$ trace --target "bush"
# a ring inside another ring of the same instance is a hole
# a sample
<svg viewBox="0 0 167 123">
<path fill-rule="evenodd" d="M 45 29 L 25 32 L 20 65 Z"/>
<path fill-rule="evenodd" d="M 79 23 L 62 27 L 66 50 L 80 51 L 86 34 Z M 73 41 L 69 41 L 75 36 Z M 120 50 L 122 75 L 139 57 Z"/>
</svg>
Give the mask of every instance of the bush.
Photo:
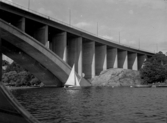
<svg viewBox="0 0 167 123">
<path fill-rule="evenodd" d="M 144 80 L 144 84 L 154 83 L 159 82 L 165 82 L 165 81 L 167 78 L 167 56 L 166 56 L 161 52 L 160 52 L 156 54 L 151 58 L 146 60 L 144 64 L 144 67 L 140 70 L 141 74 L 141 78 Z"/>
</svg>

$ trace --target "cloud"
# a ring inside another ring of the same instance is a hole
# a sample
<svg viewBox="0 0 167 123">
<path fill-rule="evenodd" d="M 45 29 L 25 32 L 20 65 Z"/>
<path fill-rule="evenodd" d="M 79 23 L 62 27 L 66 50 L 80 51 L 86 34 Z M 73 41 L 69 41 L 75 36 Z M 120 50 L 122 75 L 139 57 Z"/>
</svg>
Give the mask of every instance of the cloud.
<svg viewBox="0 0 167 123">
<path fill-rule="evenodd" d="M 80 22 L 73 25 L 80 28 L 90 26 L 92 24 L 85 22 Z"/>
<path fill-rule="evenodd" d="M 106 39 L 113 40 L 114 38 L 110 36 L 106 35 L 101 36 Z"/>
<path fill-rule="evenodd" d="M 127 2 L 129 4 L 130 3 L 132 5 L 136 5 L 140 7 L 151 7 L 153 9 L 166 9 L 167 3 L 163 0 L 126 0 L 123 2 Z"/>
<path fill-rule="evenodd" d="M 150 7 L 154 9 L 166 9 L 167 5 L 167 0 L 104 0 L 104 2 L 107 2 L 113 4 L 113 3 L 116 4 L 125 3 L 138 6 L 140 7 L 144 7 L 145 6 Z"/>
<path fill-rule="evenodd" d="M 132 45 L 137 44 L 135 43 L 137 42 L 133 40 L 128 42 L 131 46 Z"/>
<path fill-rule="evenodd" d="M 37 10 L 38 12 L 43 14 L 54 18 L 55 15 L 54 15 L 52 11 L 44 9 L 45 8 L 40 8 Z"/>
<path fill-rule="evenodd" d="M 127 44 L 129 42 L 125 39 L 121 39 L 120 43 L 123 44 Z"/>
<path fill-rule="evenodd" d="M 120 43 L 123 44 L 130 45 L 128 46 L 133 45 L 135 46 L 137 42 L 134 40 L 129 41 L 126 39 L 121 39 Z"/>
<path fill-rule="evenodd" d="M 117 0 L 104 0 L 104 2 L 113 3 L 117 2 Z"/>
<path fill-rule="evenodd" d="M 163 53 L 167 53 L 167 41 L 165 42 L 159 43 L 158 46 L 158 51 L 162 51 Z"/>
<path fill-rule="evenodd" d="M 133 15 L 134 13 L 134 11 L 133 10 L 129 10 L 129 14 Z"/>
</svg>

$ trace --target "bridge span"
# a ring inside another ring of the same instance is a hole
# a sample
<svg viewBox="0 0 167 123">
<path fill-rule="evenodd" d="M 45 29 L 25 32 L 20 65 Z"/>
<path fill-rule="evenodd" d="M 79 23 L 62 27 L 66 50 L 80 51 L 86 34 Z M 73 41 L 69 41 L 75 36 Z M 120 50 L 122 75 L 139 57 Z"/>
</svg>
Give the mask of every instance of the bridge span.
<svg viewBox="0 0 167 123">
<path fill-rule="evenodd" d="M 147 57 L 152 57 L 153 53 L 121 45 L 105 40 L 95 36 L 76 29 L 68 25 L 63 24 L 55 21 L 51 19 L 26 10 L 27 9 L 22 9 L 16 6 L 7 4 L 0 1 L 0 18 L 6 22 L 12 25 L 21 30 L 28 35 L 32 37 L 38 41 L 46 47 L 51 50 L 70 66 L 71 66 L 75 63 L 76 67 L 76 71 L 81 77 L 84 73 L 86 79 L 90 79 L 100 74 L 101 71 L 111 68 L 120 68 L 138 70 L 141 68 L 144 61 Z M 34 51 L 28 50 L 24 52 L 32 52 Z"/>
</svg>

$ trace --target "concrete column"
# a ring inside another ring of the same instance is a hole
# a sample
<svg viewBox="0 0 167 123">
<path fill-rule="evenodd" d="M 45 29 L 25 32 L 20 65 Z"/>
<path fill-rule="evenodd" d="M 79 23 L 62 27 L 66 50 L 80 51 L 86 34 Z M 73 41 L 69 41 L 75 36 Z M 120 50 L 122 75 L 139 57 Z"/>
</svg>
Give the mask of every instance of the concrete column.
<svg viewBox="0 0 167 123">
<path fill-rule="evenodd" d="M 40 42 L 46 46 L 48 41 L 48 26 L 46 25 L 39 27 L 34 34 L 34 37 Z"/>
<path fill-rule="evenodd" d="M 52 38 L 50 35 L 51 40 L 49 40 L 49 48 L 52 52 L 53 51 L 53 47 Z"/>
<path fill-rule="evenodd" d="M 1 65 L 0 70 L 0 83 L 2 79 L 2 50 L 1 46 L 2 42 L 1 41 L 1 36 L 0 38 L 0 67 Z"/>
<path fill-rule="evenodd" d="M 146 59 L 146 55 L 144 54 L 137 54 L 138 67 L 138 71 L 139 70 L 143 67 L 143 64 Z"/>
<path fill-rule="evenodd" d="M 75 65 L 75 70 L 81 77 L 82 75 L 82 37 L 77 37 L 73 38 L 69 40 L 68 41 L 67 54 L 68 52 L 67 57 L 67 63 L 72 67 L 74 63 Z"/>
<path fill-rule="evenodd" d="M 107 65 L 106 58 L 107 54 L 106 50 L 107 52 L 106 45 L 97 45 L 95 48 L 95 71 L 96 75 L 99 75 L 101 71 L 102 71 L 107 69 Z"/>
<path fill-rule="evenodd" d="M 107 49 L 107 69 L 112 68 L 118 68 L 118 63 L 117 52 L 117 48 L 113 48 L 109 47 Z"/>
<path fill-rule="evenodd" d="M 49 44 L 50 46 L 50 42 L 48 40 L 45 45 L 45 47 L 49 49 L 50 48 Z"/>
<path fill-rule="evenodd" d="M 127 59 L 127 51 L 123 50 L 118 50 L 118 68 L 128 69 L 126 68 L 128 68 Z"/>
<path fill-rule="evenodd" d="M 95 42 L 89 42 L 85 41 L 87 42 L 83 42 L 83 73 L 85 74 L 85 78 L 88 79 L 94 78 L 95 76 Z"/>
<path fill-rule="evenodd" d="M 17 21 L 15 26 L 21 30 L 25 32 L 25 19 L 26 18 L 22 17 Z"/>
<path fill-rule="evenodd" d="M 132 52 L 128 52 L 128 69 L 137 70 L 138 70 L 137 61 L 137 53 Z"/>
<path fill-rule="evenodd" d="M 53 52 L 54 52 L 61 58 L 66 62 L 67 60 L 67 50 L 66 52 L 67 48 L 67 33 L 66 32 L 63 32 L 53 35 L 52 40 L 51 38 L 52 42 L 52 48 Z"/>
</svg>

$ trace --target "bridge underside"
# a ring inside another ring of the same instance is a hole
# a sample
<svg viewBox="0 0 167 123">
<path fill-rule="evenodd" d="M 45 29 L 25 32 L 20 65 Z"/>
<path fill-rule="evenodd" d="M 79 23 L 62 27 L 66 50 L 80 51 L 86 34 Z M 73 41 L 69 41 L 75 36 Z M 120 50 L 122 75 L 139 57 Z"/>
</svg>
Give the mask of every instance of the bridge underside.
<svg viewBox="0 0 167 123">
<path fill-rule="evenodd" d="M 83 76 L 87 79 L 91 79 L 99 75 L 103 71 L 107 69 L 114 68 L 119 68 L 136 70 L 140 70 L 142 67 L 142 65 L 146 58 L 151 56 L 154 54 L 144 51 L 138 49 L 125 46 L 114 43 L 100 38 L 76 29 L 72 27 L 55 21 L 44 17 L 29 11 L 23 10 L 14 6 L 10 5 L 0 2 L 0 14 L 1 12 L 0 18 L 9 24 L 13 26 L 22 31 L 22 33 L 28 35 L 31 40 L 35 40 L 44 46 L 51 50 L 51 52 L 56 54 L 55 56 L 50 55 L 49 57 L 52 59 L 52 63 L 48 58 L 43 57 L 42 54 L 38 53 L 34 55 L 32 52 L 36 52 L 33 48 L 28 49 L 26 45 L 21 43 L 20 39 L 17 39 L 13 42 L 5 36 L 3 36 L 3 43 L 7 41 L 19 49 L 17 50 L 15 54 L 19 54 L 21 51 L 21 57 L 27 57 L 22 59 L 24 60 L 20 62 L 19 56 L 15 55 L 13 59 L 24 66 L 27 70 L 34 66 L 39 66 L 31 71 L 37 76 L 41 76 L 45 74 L 48 74 L 48 78 L 54 78 L 57 85 L 61 81 L 64 83 L 67 78 L 66 73 L 69 74 L 69 69 L 65 69 L 70 66 L 72 67 L 75 63 L 75 71 L 79 74 L 77 75 Z M 58 61 L 52 58 L 59 56 L 59 60 L 60 62 L 57 67 L 53 69 L 54 68 L 49 69 L 51 64 Z M 9 51 L 2 51 L 5 52 L 12 57 L 14 56 Z M 37 71 L 39 70 L 45 71 L 42 75 Z M 25 45 L 24 49 L 20 49 L 21 45 Z M 36 55 L 42 58 L 43 59 L 36 59 Z M 50 80 L 46 79 L 48 81 L 47 84 L 52 83 Z M 63 60 L 66 65 L 61 65 L 60 63 L 63 63 Z M 17 47 L 14 43 L 20 43 Z M 56 78 L 52 77 L 52 74 L 56 75 Z M 61 80 L 62 76 L 64 78 L 65 75 L 65 80 Z M 24 59 L 27 59 L 29 66 Z M 45 81 L 45 78 L 40 78 L 44 81 Z M 29 45 L 33 45 L 34 41 Z M 42 48 L 39 52 L 43 52 Z M 46 50 L 46 57 L 48 54 Z M 34 47 L 39 47 L 38 45 Z M 24 61 L 26 63 L 21 63 Z M 48 70 L 50 72 L 45 72 Z M 5 50 L 7 47 L 3 49 Z M 65 74 L 63 75 L 63 71 Z M 64 68 L 62 67 L 67 66 Z"/>
</svg>

